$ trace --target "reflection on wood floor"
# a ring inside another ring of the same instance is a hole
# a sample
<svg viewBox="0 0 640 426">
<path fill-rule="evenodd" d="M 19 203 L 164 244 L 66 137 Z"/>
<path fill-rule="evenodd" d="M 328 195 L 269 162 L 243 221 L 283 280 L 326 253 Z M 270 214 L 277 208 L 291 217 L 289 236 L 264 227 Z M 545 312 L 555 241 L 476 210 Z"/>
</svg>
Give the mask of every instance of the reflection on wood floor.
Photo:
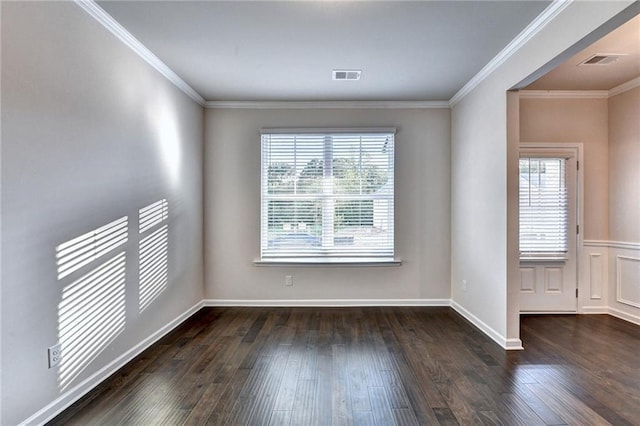
<svg viewBox="0 0 640 426">
<path fill-rule="evenodd" d="M 52 421 L 51 424 L 121 424 L 154 425 L 208 424 L 251 425 L 453 425 L 488 424 L 521 425 L 600 424 L 627 425 L 640 424 L 640 327 L 606 315 L 526 316 L 521 320 L 524 351 L 505 351 L 448 308 L 404 307 L 371 307 L 363 308 L 204 308 Z"/>
</svg>

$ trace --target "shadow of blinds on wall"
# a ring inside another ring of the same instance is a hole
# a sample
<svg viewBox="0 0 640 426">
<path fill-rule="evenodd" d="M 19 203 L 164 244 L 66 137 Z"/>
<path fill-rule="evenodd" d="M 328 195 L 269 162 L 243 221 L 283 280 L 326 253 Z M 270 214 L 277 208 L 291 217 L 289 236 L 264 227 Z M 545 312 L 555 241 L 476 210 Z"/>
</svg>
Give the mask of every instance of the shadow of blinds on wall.
<svg viewBox="0 0 640 426">
<path fill-rule="evenodd" d="M 56 247 L 56 254 L 59 280 L 63 282 L 72 281 L 63 285 L 62 299 L 58 306 L 58 335 L 61 348 L 61 356 L 58 374 L 58 384 L 61 389 L 66 389 L 73 381 L 125 328 L 125 270 L 126 264 L 125 251 L 121 251 L 112 257 L 107 256 L 125 244 L 128 239 L 128 221 L 126 216 L 104 226 L 75 238 Z M 77 275 L 84 272 L 84 274 L 74 279 Z M 105 259 L 101 264 L 97 262 Z"/>
<path fill-rule="evenodd" d="M 166 222 L 168 218 L 168 203 L 165 198 L 139 210 L 139 232 L 141 236 L 139 244 L 139 311 L 142 312 L 165 290 L 168 283 L 168 226 Z"/>
</svg>

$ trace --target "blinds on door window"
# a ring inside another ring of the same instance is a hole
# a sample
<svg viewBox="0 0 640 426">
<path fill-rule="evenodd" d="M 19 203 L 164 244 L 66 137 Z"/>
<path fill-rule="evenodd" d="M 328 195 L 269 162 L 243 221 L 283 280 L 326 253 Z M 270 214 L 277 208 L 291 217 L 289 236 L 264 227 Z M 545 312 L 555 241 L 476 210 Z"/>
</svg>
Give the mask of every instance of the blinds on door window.
<svg viewBox="0 0 640 426">
<path fill-rule="evenodd" d="M 302 257 L 394 257 L 394 131 L 388 129 L 379 131 L 262 131 L 262 200 L 261 223 L 261 258 Z"/>
<path fill-rule="evenodd" d="M 552 255 L 561 256 L 567 253 L 568 202 L 566 180 L 566 158 L 540 158 L 528 157 L 520 158 L 519 167 L 520 241 L 520 256 Z"/>
</svg>

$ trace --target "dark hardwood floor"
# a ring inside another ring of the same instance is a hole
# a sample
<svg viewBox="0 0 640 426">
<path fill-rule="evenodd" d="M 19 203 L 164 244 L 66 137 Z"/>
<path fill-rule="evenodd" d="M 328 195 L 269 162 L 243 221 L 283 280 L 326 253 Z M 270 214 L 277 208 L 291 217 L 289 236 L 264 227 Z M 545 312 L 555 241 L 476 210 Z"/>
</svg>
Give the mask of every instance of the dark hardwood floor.
<svg viewBox="0 0 640 426">
<path fill-rule="evenodd" d="M 151 425 L 211 424 L 246 425 L 459 425 L 484 424 L 525 425 L 640 425 L 640 327 L 606 315 L 574 316 L 524 316 L 521 324 L 525 351 L 504 351 L 449 308 L 371 308 L 206 308 L 202 310 L 49 423 L 56 425 L 122 424 Z"/>
</svg>

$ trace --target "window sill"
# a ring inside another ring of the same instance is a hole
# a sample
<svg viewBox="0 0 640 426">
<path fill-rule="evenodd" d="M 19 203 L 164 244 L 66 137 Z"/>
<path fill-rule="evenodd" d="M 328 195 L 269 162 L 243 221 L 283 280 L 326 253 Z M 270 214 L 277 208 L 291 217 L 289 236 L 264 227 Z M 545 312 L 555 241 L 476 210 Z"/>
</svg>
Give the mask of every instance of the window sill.
<svg viewBox="0 0 640 426">
<path fill-rule="evenodd" d="M 401 266 L 403 262 L 399 259 L 391 258 L 321 258 L 323 257 L 315 258 L 305 257 L 303 258 L 279 258 L 254 260 L 254 266 L 343 266 L 368 267 Z"/>
</svg>

